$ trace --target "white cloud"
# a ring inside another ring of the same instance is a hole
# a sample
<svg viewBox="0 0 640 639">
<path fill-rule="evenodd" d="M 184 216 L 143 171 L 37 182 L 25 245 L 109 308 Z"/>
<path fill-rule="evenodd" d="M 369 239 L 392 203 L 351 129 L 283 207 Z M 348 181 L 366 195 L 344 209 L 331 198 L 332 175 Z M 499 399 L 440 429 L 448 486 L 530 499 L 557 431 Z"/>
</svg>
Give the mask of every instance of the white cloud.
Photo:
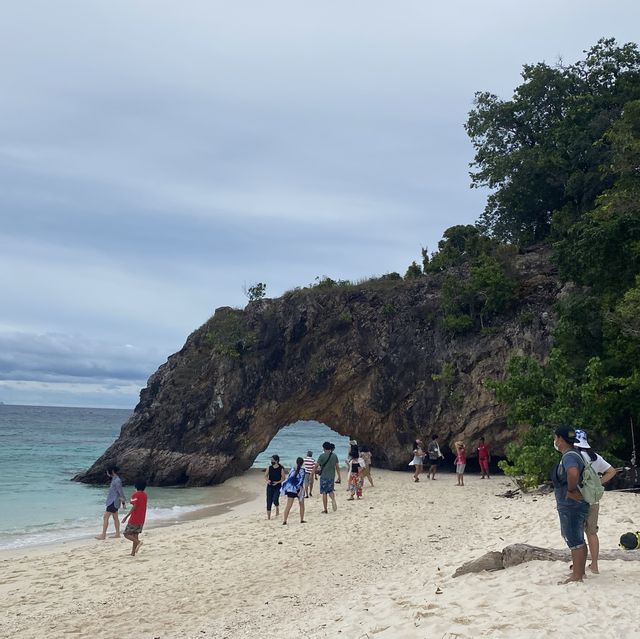
<svg viewBox="0 0 640 639">
<path fill-rule="evenodd" d="M 37 387 L 15 379 L 21 401 L 65 403 L 64 393 L 83 402 L 133 397 L 127 378 L 121 390 L 91 391 L 90 360 L 116 376 L 113 357 L 119 355 L 140 371 L 158 364 L 219 306 L 245 304 L 241 284 L 266 280 L 269 296 L 312 281 L 317 276 L 352 279 L 394 270 L 403 272 L 425 244 L 433 250 L 445 227 L 478 219 L 484 194 L 468 190 L 468 164 L 473 154 L 462 127 L 476 90 L 489 90 L 506 95 L 518 84 L 522 63 L 574 59 L 604 34 L 623 42 L 635 38 L 640 6 L 630 0 L 618 0 L 615 9 L 596 0 L 523 4 L 505 0 L 440 4 L 419 0 L 304 3 L 292 1 L 231 3 L 214 0 L 90 3 L 80 0 L 5 3 L 0 11 L 0 141 L 0 267 L 1 329 L 4 340 L 4 362 L 16 362 L 30 339 L 40 350 L 28 355 L 59 382 L 55 387 Z M 64 377 L 77 355 L 81 390 Z M 53 349 L 52 334 L 68 336 Z M 78 354 L 67 344 L 85 344 Z M 32 384 L 52 383 L 35 377 Z"/>
</svg>

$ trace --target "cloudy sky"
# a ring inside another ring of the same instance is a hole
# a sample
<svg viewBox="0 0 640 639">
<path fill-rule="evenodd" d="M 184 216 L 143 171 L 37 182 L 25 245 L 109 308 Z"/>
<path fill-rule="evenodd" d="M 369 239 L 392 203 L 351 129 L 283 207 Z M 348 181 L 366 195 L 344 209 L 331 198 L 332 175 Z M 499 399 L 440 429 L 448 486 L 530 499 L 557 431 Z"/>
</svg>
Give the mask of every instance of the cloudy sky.
<svg viewBox="0 0 640 639">
<path fill-rule="evenodd" d="M 468 166 L 473 151 L 462 126 L 476 90 L 489 90 L 507 98 L 518 83 L 522 63 L 576 59 L 602 35 L 632 42 L 638 35 L 640 4 L 635 0 L 448 1 L 379 0 L 270 2 L 23 0 L 1 4 L 0 26 L 0 400 L 9 403 L 132 408 L 149 375 L 219 306 L 245 306 L 244 286 L 263 280 L 271 297 L 323 275 L 349 280 L 392 271 L 403 272 L 424 245 L 433 250 L 447 226 L 476 221 L 487 194 L 469 189 Z"/>
</svg>

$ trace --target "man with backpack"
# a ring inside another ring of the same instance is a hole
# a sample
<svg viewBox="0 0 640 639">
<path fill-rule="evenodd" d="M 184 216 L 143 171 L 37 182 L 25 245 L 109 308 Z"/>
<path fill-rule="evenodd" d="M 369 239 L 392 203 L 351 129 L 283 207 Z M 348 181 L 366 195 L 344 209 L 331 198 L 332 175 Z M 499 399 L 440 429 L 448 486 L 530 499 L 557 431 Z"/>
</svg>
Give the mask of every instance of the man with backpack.
<svg viewBox="0 0 640 639">
<path fill-rule="evenodd" d="M 564 425 L 555 430 L 554 439 L 554 448 L 562 454 L 562 458 L 552 472 L 552 477 L 557 507 L 561 528 L 561 533 L 571 551 L 572 563 L 572 573 L 566 580 L 559 583 L 567 583 L 584 580 L 587 555 L 587 547 L 585 543 L 584 530 L 590 504 L 584 499 L 579 487 L 583 477 L 583 473 L 586 464 L 581 454 L 575 450 L 574 445 L 577 441 L 575 430 Z"/>
<path fill-rule="evenodd" d="M 615 476 L 616 470 L 601 456 L 591 449 L 587 439 L 587 433 L 583 430 L 576 430 L 576 435 L 577 441 L 575 446 L 581 454 L 586 464 L 590 465 L 593 470 L 601 476 L 601 484 L 604 485 Z M 594 573 L 599 573 L 598 561 L 599 553 L 598 523 L 599 509 L 599 501 L 590 504 L 588 514 L 585 525 L 585 529 L 589 551 L 591 558 L 591 562 L 589 566 L 590 571 Z"/>
</svg>

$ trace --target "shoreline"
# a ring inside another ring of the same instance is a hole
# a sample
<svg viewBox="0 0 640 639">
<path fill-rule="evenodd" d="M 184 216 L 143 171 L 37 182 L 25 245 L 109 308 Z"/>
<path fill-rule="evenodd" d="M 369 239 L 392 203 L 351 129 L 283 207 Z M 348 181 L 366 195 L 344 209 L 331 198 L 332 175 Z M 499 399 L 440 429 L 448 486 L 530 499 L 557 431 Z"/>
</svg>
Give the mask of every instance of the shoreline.
<svg viewBox="0 0 640 639">
<path fill-rule="evenodd" d="M 203 519 L 221 517 L 232 512 L 243 512 L 260 497 L 251 485 L 254 478 L 262 474 L 262 470 L 250 468 L 241 475 L 231 478 L 223 483 L 212 487 L 222 499 L 219 503 L 199 505 L 192 510 L 176 515 L 174 519 L 169 517 L 147 521 L 145 525 L 145 531 L 149 530 L 179 526 L 187 522 L 196 521 Z M 101 520 L 96 518 L 95 531 L 66 539 L 60 539 L 10 548 L 0 548 L 0 562 L 4 559 L 40 551 L 53 552 L 85 545 L 90 542 L 95 541 L 94 536 L 100 532 Z M 111 521 L 106 541 L 110 541 L 113 531 L 113 524 Z M 122 508 L 120 516 L 128 510 Z"/>
<path fill-rule="evenodd" d="M 194 509 L 177 515 L 173 518 L 167 517 L 146 521 L 145 530 L 178 526 L 188 522 L 223 516 L 233 512 L 243 514 L 254 510 L 253 502 L 264 501 L 262 477 L 263 469 L 251 468 L 240 475 L 231 478 L 220 484 L 209 487 L 222 497 L 220 503 L 194 505 Z M 95 531 L 82 534 L 64 539 L 58 539 L 9 548 L 0 548 L 0 560 L 40 550 L 52 551 L 80 546 L 94 540 L 95 535 L 100 531 L 101 520 L 96 518 Z M 386 470 L 374 468 L 374 472 L 412 475 L 413 470 Z M 438 471 L 438 475 L 455 477 L 455 473 L 448 471 Z M 107 541 L 113 533 L 113 524 L 110 523 Z M 316 479 L 316 491 L 320 490 Z M 121 514 L 126 513 L 126 508 L 121 510 Z M 341 485 L 346 489 L 346 481 Z M 341 472 L 346 473 L 345 469 L 341 467 Z M 502 474 L 496 478 L 505 478 Z M 255 487 L 258 480 L 260 485 Z"/>
<path fill-rule="evenodd" d="M 563 546 L 553 495 L 518 495 L 510 500 L 499 496 L 515 484 L 504 476 L 482 481 L 475 475 L 465 476 L 465 487 L 456 487 L 453 473 L 414 483 L 409 472 L 373 470 L 375 488 L 365 487 L 363 500 L 348 502 L 344 484 L 337 486 L 338 511 L 322 515 L 319 494 L 306 500 L 305 524 L 301 526 L 295 504 L 286 527 L 278 519 L 266 520 L 262 479 L 252 473 L 247 479 L 255 498 L 216 514 L 175 525 L 145 529 L 140 555 L 129 557 L 131 544 L 122 539 L 27 551 L 10 558 L 0 555 L 0 635 L 18 639 L 122 636 L 159 637 L 166 639 L 214 638 L 219 639 L 279 638 L 298 635 L 311 639 L 364 638 L 389 639 L 422 639 L 434 637 L 525 639 L 556 636 L 565 626 L 613 637 L 637 637 L 635 603 L 640 561 L 602 561 L 600 575 L 590 575 L 583 584 L 556 585 L 567 574 L 568 563 L 534 561 L 500 571 L 451 577 L 461 564 L 516 542 L 552 548 Z M 600 511 L 601 550 L 616 548 L 620 533 L 640 528 L 640 502 L 634 494 L 605 493 Z M 589 600 L 589 616 L 585 615 L 583 599 Z M 228 481 L 242 482 L 243 476 Z"/>
</svg>

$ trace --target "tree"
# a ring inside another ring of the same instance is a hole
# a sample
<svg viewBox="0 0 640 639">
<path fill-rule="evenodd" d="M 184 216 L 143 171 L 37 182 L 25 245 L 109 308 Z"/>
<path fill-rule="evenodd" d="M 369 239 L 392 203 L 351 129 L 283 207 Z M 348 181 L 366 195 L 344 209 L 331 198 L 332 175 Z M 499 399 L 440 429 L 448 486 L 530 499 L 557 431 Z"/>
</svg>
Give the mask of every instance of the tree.
<svg viewBox="0 0 640 639">
<path fill-rule="evenodd" d="M 247 289 L 245 286 L 244 292 L 250 302 L 253 302 L 264 298 L 266 294 L 266 289 L 267 287 L 265 283 L 258 282 Z"/>
<path fill-rule="evenodd" d="M 498 243 L 482 233 L 475 225 L 455 225 L 445 230 L 442 238 L 438 243 L 438 251 L 433 254 L 430 261 L 426 255 L 426 249 L 422 249 L 423 263 L 425 272 L 435 273 L 443 271 L 451 267 L 473 262 L 484 255 L 492 254 Z"/>
<path fill-rule="evenodd" d="M 615 322 L 620 328 L 622 334 L 635 340 L 640 340 L 640 275 L 636 277 L 636 285 L 628 290 L 624 295 L 622 301 L 617 304 L 615 311 L 610 317 L 611 321 Z"/>
<path fill-rule="evenodd" d="M 476 151 L 471 171 L 472 187 L 488 187 L 492 190 L 480 222 L 481 229 L 503 240 L 526 244 L 546 239 L 554 228 L 560 232 L 569 227 L 592 207 L 597 197 L 612 185 L 614 179 L 610 172 L 600 170 L 611 163 L 611 144 L 603 135 L 620 117 L 627 102 L 640 98 L 640 52 L 633 42 L 618 48 L 614 39 L 602 39 L 586 53 L 585 59 L 569 66 L 541 64 L 523 66 L 523 82 L 508 101 L 488 92 L 478 92 L 465 126 Z"/>
<path fill-rule="evenodd" d="M 408 267 L 405 275 L 405 279 L 411 279 L 420 277 L 423 275 L 421 267 L 414 261 Z"/>
<path fill-rule="evenodd" d="M 601 448 L 612 451 L 619 442 L 611 433 L 611 417 L 615 410 L 616 397 L 620 387 L 620 381 L 606 376 L 602 363 L 597 357 L 590 360 L 581 376 L 577 376 L 559 349 L 553 349 L 547 366 L 543 366 L 530 357 L 513 357 L 509 363 L 505 380 L 487 380 L 487 385 L 495 390 L 497 398 L 508 406 L 508 424 L 524 430 L 519 439 L 507 447 L 508 462 L 501 462 L 500 466 L 508 474 L 522 476 L 525 484 L 534 485 L 546 479 L 553 463 L 558 461 L 552 446 L 553 426 L 568 424 L 576 428 L 587 428 L 593 442 L 607 443 Z"/>
<path fill-rule="evenodd" d="M 486 256 L 470 269 L 470 286 L 474 299 L 474 306 L 478 311 L 481 327 L 484 328 L 484 318 L 505 311 L 514 300 L 516 284 L 514 279 L 508 276 L 504 268 L 493 258 Z"/>
<path fill-rule="evenodd" d="M 553 244 L 562 277 L 592 288 L 593 292 L 612 301 L 619 298 L 634 282 L 636 274 L 640 271 L 640 99 L 626 104 L 621 118 L 606 132 L 605 137 L 611 146 L 611 163 L 601 170 L 608 172 L 616 182 L 596 200 L 596 206 L 566 231 L 563 237 Z"/>
</svg>

